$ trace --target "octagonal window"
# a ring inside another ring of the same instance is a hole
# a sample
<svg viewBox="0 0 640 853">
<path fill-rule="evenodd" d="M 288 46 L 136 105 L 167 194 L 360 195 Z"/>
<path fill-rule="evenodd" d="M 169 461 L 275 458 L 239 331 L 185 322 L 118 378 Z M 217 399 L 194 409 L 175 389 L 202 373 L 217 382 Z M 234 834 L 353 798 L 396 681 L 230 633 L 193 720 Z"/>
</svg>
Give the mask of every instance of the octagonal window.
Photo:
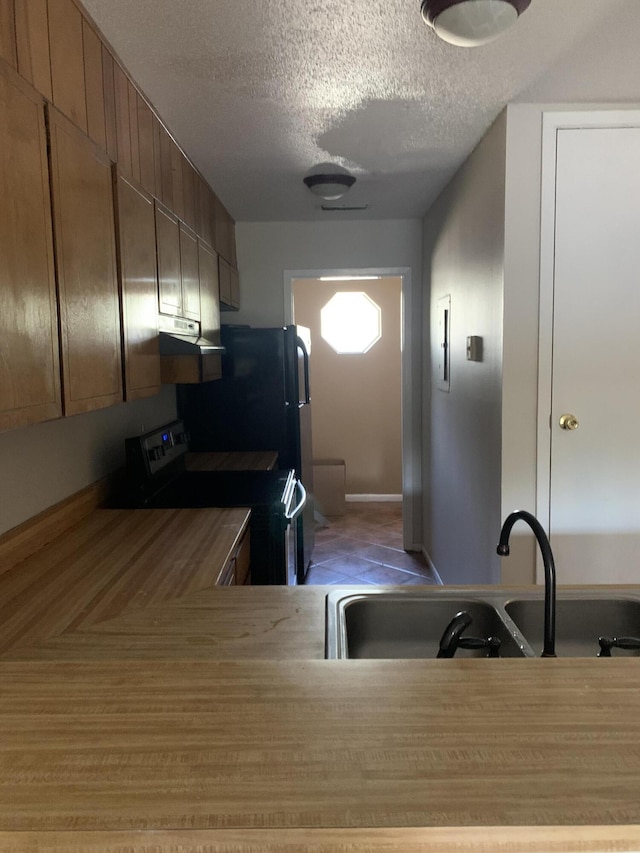
<svg viewBox="0 0 640 853">
<path fill-rule="evenodd" d="M 321 337 L 339 354 L 357 354 L 366 353 L 381 337 L 381 309 L 365 292 L 336 292 L 321 310 Z"/>
</svg>

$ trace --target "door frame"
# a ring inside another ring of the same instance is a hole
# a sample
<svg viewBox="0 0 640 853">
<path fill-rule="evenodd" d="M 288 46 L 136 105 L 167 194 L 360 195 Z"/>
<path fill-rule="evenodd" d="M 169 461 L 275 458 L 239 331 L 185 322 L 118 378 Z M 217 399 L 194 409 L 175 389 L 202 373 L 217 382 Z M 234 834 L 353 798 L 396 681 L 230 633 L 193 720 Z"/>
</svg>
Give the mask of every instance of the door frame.
<svg viewBox="0 0 640 853">
<path fill-rule="evenodd" d="M 420 434 L 421 410 L 416 390 L 421 382 L 418 374 L 419 363 L 415 364 L 412 359 L 416 342 L 411 320 L 415 313 L 411 268 L 407 267 L 386 268 L 350 268 L 311 270 L 285 270 L 283 275 L 284 293 L 284 314 L 285 324 L 293 323 L 293 279 L 313 279 L 329 276 L 373 276 L 401 278 L 401 339 L 402 343 L 401 364 L 402 400 L 401 406 L 403 547 L 409 551 L 422 551 L 421 520 L 422 471 Z"/>
<path fill-rule="evenodd" d="M 555 270 L 555 219 L 557 164 L 556 157 L 558 131 L 565 129 L 613 128 L 640 127 L 640 112 L 637 108 L 629 109 L 602 109 L 542 112 L 540 240 L 538 379 L 536 494 L 536 514 L 546 532 L 550 532 L 551 450 L 552 433 L 551 414 L 553 377 L 554 274 Z M 545 577 L 541 557 L 538 552 L 536 559 L 536 582 L 541 583 Z"/>
</svg>

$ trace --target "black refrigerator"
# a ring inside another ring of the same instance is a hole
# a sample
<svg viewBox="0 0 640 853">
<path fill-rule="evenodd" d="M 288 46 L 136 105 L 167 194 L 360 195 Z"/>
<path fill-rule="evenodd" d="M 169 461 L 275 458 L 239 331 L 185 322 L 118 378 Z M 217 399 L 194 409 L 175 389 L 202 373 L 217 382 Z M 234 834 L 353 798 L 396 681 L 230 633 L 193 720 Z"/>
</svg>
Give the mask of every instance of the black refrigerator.
<svg viewBox="0 0 640 853">
<path fill-rule="evenodd" d="M 188 432 L 190 449 L 195 452 L 212 451 L 272 450 L 278 451 L 278 464 L 281 469 L 294 469 L 307 492 L 307 503 L 297 522 L 298 582 L 303 583 L 309 566 L 314 542 L 313 472 L 308 352 L 295 325 L 275 328 L 260 328 L 228 325 L 221 328 L 221 342 L 226 351 L 222 358 L 222 378 L 202 385 L 178 385 L 178 410 Z"/>
</svg>

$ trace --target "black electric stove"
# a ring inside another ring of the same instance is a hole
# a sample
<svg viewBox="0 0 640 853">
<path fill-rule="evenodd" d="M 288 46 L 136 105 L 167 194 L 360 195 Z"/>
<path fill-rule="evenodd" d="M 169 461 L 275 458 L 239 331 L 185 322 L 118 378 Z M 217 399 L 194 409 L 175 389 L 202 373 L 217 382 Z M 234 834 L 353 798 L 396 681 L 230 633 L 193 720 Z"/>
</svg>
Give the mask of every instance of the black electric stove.
<svg viewBox="0 0 640 853">
<path fill-rule="evenodd" d="M 305 492 L 294 470 L 260 471 L 190 471 L 186 469 L 186 455 L 188 451 L 188 436 L 181 421 L 175 421 L 145 434 L 126 439 L 127 474 L 125 487 L 117 501 L 117 506 L 132 508 L 175 508 L 246 507 L 251 509 L 250 532 L 251 584 L 294 584 L 298 582 L 297 565 L 296 520 L 304 505 Z"/>
</svg>

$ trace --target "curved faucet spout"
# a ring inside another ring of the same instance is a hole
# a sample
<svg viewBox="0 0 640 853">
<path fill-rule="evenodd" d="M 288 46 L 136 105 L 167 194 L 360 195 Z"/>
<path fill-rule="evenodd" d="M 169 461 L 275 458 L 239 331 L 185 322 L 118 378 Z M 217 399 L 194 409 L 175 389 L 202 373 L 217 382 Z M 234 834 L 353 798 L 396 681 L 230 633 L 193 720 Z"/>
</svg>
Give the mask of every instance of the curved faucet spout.
<svg viewBox="0 0 640 853">
<path fill-rule="evenodd" d="M 446 627 L 441 638 L 437 658 L 453 658 L 459 642 L 461 635 L 466 628 L 470 626 L 473 620 L 470 614 L 466 611 L 459 611 L 453 618 Z"/>
<path fill-rule="evenodd" d="M 545 577 L 544 637 L 544 647 L 541 657 L 555 657 L 556 586 L 556 570 L 552 550 L 546 534 L 538 520 L 530 513 L 524 510 L 518 510 L 509 514 L 503 523 L 497 548 L 497 553 L 502 556 L 508 556 L 510 552 L 509 545 L 509 537 L 513 526 L 519 520 L 525 521 L 531 528 L 539 545 L 543 561 Z"/>
</svg>

